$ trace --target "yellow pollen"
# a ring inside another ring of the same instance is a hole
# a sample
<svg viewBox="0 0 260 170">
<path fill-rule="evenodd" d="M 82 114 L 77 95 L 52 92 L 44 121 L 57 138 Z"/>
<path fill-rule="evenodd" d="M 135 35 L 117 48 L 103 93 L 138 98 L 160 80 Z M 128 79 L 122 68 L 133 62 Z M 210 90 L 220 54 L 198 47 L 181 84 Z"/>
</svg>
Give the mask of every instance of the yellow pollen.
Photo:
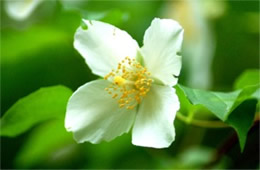
<svg viewBox="0 0 260 170">
<path fill-rule="evenodd" d="M 121 86 L 123 83 L 124 85 L 125 79 L 120 76 L 115 76 L 114 79 L 114 83 L 119 86 Z"/>
<path fill-rule="evenodd" d="M 116 94 L 114 94 L 112 98 L 115 98 L 119 95 Z"/>
<path fill-rule="evenodd" d="M 105 90 L 106 91 L 110 94 L 111 94 L 113 99 L 116 99 L 118 104 L 120 108 L 133 109 L 139 104 L 140 104 L 142 100 L 150 90 L 153 81 L 150 77 L 150 74 L 145 67 L 144 67 L 134 59 L 130 59 L 129 57 L 125 57 L 121 62 L 119 62 L 116 70 L 112 69 L 112 71 L 103 78 L 112 82 Z"/>
</svg>

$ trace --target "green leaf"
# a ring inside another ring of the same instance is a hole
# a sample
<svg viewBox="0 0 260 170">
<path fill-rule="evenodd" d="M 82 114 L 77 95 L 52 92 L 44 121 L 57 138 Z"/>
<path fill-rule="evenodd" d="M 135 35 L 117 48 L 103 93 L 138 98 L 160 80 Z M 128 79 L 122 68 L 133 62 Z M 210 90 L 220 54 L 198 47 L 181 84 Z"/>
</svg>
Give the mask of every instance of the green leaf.
<svg viewBox="0 0 260 170">
<path fill-rule="evenodd" d="M 104 22 L 109 23 L 115 26 L 119 26 L 121 25 L 128 20 L 129 16 L 129 14 L 125 12 L 121 12 L 123 11 L 116 9 L 112 9 L 114 10 L 110 10 L 103 12 L 86 12 L 86 14 L 83 14 L 83 17 L 91 20 L 99 20 Z M 83 13 L 85 12 L 80 12 Z"/>
<path fill-rule="evenodd" d="M 67 132 L 64 127 L 64 122 L 63 118 L 58 120 L 50 121 L 43 124 L 35 129 L 30 133 L 21 149 L 18 153 L 15 160 L 15 164 L 17 168 L 31 168 L 43 162 L 58 166 L 59 166 L 59 161 L 63 161 L 62 164 L 63 165 L 70 161 L 65 161 L 68 157 L 71 162 L 71 156 L 75 157 L 74 153 L 77 148 L 76 143 L 73 139 L 72 134 Z"/>
<path fill-rule="evenodd" d="M 17 62 L 17 60 L 21 60 L 22 59 L 18 57 L 27 54 L 33 54 L 42 49 L 51 45 L 53 45 L 68 41 L 69 37 L 68 36 L 65 32 L 49 27 L 33 27 L 23 32 L 19 32 L 14 30 L 6 30 L 1 39 L 2 52 L 1 53 L 3 57 L 2 62 L 6 64 L 9 63 L 13 62 Z M 28 45 L 28 42 L 30 42 L 30 45 Z"/>
<path fill-rule="evenodd" d="M 238 134 L 240 143 L 241 150 L 243 150 L 246 140 L 247 133 L 252 125 L 254 117 L 256 110 L 256 106 L 257 102 L 260 98 L 260 90 L 259 86 L 249 86 L 243 89 L 231 92 L 226 93 L 220 92 L 215 92 L 189 88 L 179 85 L 178 85 L 183 91 L 189 100 L 193 105 L 202 105 L 210 111 L 217 117 L 235 129 Z"/>
<path fill-rule="evenodd" d="M 184 91 L 180 88 L 180 85 L 177 85 L 176 87 L 175 85 L 176 93 L 178 96 L 180 103 L 181 106 L 179 111 L 182 113 L 189 113 L 191 109 L 192 110 L 193 110 L 192 106 L 193 106 L 189 101 L 185 95 Z"/>
<path fill-rule="evenodd" d="M 127 21 L 129 17 L 130 16 L 126 13 L 119 10 L 112 10 L 108 12 L 107 12 L 105 16 L 101 19 L 101 21 L 109 23 L 113 25 L 118 26 L 123 23 Z"/>
<path fill-rule="evenodd" d="M 247 70 L 241 74 L 237 80 L 236 81 L 234 85 L 235 90 L 236 89 L 240 89 L 245 87 L 248 86 L 252 85 L 256 85 L 260 83 L 260 73 L 258 69 L 254 69 L 250 70 Z"/>
<path fill-rule="evenodd" d="M 55 118 L 64 118 L 67 102 L 72 93 L 72 91 L 66 87 L 62 86 L 54 86 L 40 89 L 33 93 L 17 101 L 3 116 L 0 121 L 0 127 L 1 131 L 0 132 L 1 136 L 9 136 L 11 137 L 19 135 L 38 123 L 47 120 Z"/>
<path fill-rule="evenodd" d="M 236 108 L 228 118 L 225 122 L 231 126 L 235 129 L 238 135 L 241 149 L 243 151 L 246 141 L 247 134 L 251 127 L 253 123 L 255 115 L 257 101 L 253 99 L 251 99 L 245 101 Z"/>
</svg>

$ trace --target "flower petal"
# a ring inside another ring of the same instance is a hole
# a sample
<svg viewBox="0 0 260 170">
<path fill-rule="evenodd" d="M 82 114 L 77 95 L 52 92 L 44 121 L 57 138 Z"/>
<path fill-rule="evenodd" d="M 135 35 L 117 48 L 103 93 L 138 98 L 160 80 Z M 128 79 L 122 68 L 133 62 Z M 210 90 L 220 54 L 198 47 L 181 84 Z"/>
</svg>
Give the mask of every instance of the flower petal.
<svg viewBox="0 0 260 170">
<path fill-rule="evenodd" d="M 73 94 L 68 103 L 65 121 L 65 126 L 67 130 L 74 133 L 74 137 L 77 142 L 81 143 L 85 141 L 89 141 L 92 143 L 98 143 L 102 140 L 109 141 L 122 134 L 129 131 L 133 123 L 135 116 L 136 110 L 127 110 L 124 108 L 119 108 L 117 101 L 110 96 L 104 89 L 111 83 L 105 80 L 96 80 L 86 84 L 82 86 Z"/>
<path fill-rule="evenodd" d="M 43 0 L 33 0 L 29 1 L 23 0 L 8 0 L 6 1 L 5 2 L 5 8 L 8 15 L 12 18 L 18 20 L 23 20 L 27 18 L 33 11 Z"/>
<path fill-rule="evenodd" d="M 74 46 L 78 51 L 85 59 L 86 62 L 91 69 L 93 73 L 100 76 L 104 76 L 109 73 L 112 69 L 116 68 L 118 63 L 127 56 L 131 58 L 135 58 L 137 54 L 139 48 L 137 43 L 128 33 L 117 28 L 109 24 L 98 21 L 94 21 L 82 20 L 88 26 L 87 31 L 80 27 L 76 31 L 74 39 Z"/>
<path fill-rule="evenodd" d="M 175 137 L 175 131 L 173 123 L 176 113 L 179 108 L 179 103 L 177 95 L 175 93 L 175 89 L 168 86 L 153 85 L 151 89 L 140 105 L 136 118 L 136 121 L 134 125 L 132 137 L 132 143 L 135 145 L 148 147 L 159 148 L 163 148 L 168 147 L 174 141 Z"/>
<path fill-rule="evenodd" d="M 141 50 L 144 60 L 145 65 L 151 73 L 153 77 L 161 81 L 163 84 L 172 86 L 177 83 L 177 78 L 173 77 L 179 75 L 181 68 L 181 56 L 176 53 L 181 51 L 181 46 L 183 38 L 183 30 L 181 26 L 175 21 L 170 19 L 161 19 L 155 18 L 152 22 L 151 26 L 146 30 L 144 38 L 144 45 Z"/>
</svg>

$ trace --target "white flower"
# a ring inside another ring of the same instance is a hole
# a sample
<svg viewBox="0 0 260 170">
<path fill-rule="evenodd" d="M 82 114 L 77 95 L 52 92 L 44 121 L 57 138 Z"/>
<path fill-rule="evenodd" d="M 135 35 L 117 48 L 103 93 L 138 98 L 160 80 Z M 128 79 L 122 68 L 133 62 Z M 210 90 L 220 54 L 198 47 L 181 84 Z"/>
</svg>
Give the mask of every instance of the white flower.
<svg viewBox="0 0 260 170">
<path fill-rule="evenodd" d="M 65 121 L 65 126 L 67 130 L 73 132 L 75 140 L 80 143 L 86 141 L 93 143 L 98 143 L 102 140 L 109 141 L 129 131 L 133 125 L 132 142 L 134 145 L 158 148 L 163 148 L 167 147 L 174 141 L 175 133 L 173 123 L 176 113 L 179 108 L 179 102 L 174 89 L 172 88 L 177 82 L 176 76 L 179 75 L 181 67 L 181 57 L 178 52 L 180 52 L 183 38 L 183 29 L 177 22 L 169 19 L 160 19 L 156 18 L 152 22 L 151 26 L 146 30 L 144 38 L 143 47 L 139 48 L 137 43 L 128 33 L 117 28 L 109 24 L 97 21 L 92 21 L 82 20 L 89 28 L 85 30 L 79 27 L 75 34 L 74 46 L 84 58 L 86 62 L 94 73 L 105 78 L 103 79 L 90 82 L 82 86 L 73 94 L 68 103 Z"/>
<path fill-rule="evenodd" d="M 8 15 L 12 18 L 16 20 L 24 20 L 28 17 L 30 16 L 30 15 L 34 10 L 43 0 L 6 0 L 5 3 L 5 8 Z"/>
</svg>

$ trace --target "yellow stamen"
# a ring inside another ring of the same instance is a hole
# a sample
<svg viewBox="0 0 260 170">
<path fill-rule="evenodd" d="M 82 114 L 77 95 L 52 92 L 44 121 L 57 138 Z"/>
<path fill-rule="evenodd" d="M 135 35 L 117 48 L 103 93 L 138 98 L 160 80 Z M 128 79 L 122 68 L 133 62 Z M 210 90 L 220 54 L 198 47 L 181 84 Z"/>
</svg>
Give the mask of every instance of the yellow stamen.
<svg viewBox="0 0 260 170">
<path fill-rule="evenodd" d="M 125 79 L 120 76 L 115 76 L 114 79 L 114 83 L 119 86 L 121 86 L 123 83 L 124 85 Z"/>
<path fill-rule="evenodd" d="M 116 97 L 120 108 L 133 109 L 139 104 L 140 104 L 142 100 L 150 90 L 153 81 L 150 77 L 150 73 L 146 70 L 148 69 L 144 67 L 134 59 L 130 59 L 129 57 L 125 57 L 118 65 L 116 70 L 113 69 L 113 70 L 103 78 L 111 80 L 114 82 L 106 88 L 104 89 L 110 94 L 112 94 L 112 98 L 116 99 Z"/>
</svg>

